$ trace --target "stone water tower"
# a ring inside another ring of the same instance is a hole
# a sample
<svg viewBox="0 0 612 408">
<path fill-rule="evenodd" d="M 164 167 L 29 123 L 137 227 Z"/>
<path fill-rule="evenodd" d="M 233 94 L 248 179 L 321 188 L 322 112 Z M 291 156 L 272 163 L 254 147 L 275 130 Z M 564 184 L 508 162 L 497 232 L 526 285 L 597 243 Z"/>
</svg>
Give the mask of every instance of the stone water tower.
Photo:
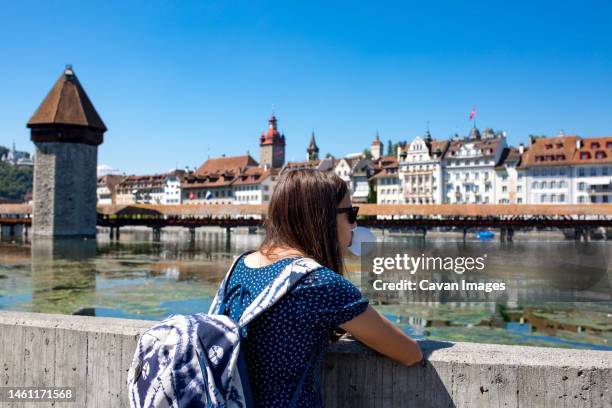
<svg viewBox="0 0 612 408">
<path fill-rule="evenodd" d="M 64 237 L 84 236 L 95 237 L 96 231 L 97 148 L 103 141 L 103 134 L 107 130 L 69 64 L 27 124 L 31 131 L 31 139 L 35 145 L 33 204 L 33 221 L 32 230 L 33 236 Z"/>
</svg>

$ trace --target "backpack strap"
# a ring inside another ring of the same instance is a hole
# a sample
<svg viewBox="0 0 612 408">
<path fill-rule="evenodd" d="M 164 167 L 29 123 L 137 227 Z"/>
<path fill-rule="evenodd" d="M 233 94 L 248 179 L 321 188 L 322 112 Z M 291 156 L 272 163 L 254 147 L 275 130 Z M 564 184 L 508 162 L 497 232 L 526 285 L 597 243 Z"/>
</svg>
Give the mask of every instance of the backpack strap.
<svg viewBox="0 0 612 408">
<path fill-rule="evenodd" d="M 323 267 L 317 262 L 310 258 L 298 258 L 286 266 L 276 279 L 266 286 L 258 296 L 253 300 L 242 314 L 238 324 L 240 328 L 244 327 L 257 316 L 275 303 L 284 295 L 303 277 L 317 269 Z"/>
<path fill-rule="evenodd" d="M 242 253 L 234 259 L 223 280 L 220 285 L 214 298 L 209 309 L 208 314 L 218 314 L 222 313 L 221 309 L 224 309 L 224 305 L 222 304 L 225 298 L 227 290 L 227 286 L 232 273 L 234 269 L 240 258 L 255 251 L 253 250 L 249 250 Z"/>
</svg>

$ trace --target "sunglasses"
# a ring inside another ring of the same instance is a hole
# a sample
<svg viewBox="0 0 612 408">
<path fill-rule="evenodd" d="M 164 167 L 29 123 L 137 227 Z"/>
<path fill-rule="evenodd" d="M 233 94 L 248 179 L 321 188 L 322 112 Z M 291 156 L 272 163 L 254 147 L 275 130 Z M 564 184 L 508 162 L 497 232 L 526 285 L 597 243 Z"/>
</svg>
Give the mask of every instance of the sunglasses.
<svg viewBox="0 0 612 408">
<path fill-rule="evenodd" d="M 356 222 L 358 213 L 359 207 L 351 206 L 353 207 L 338 208 L 335 213 L 348 213 L 348 222 L 352 224 Z"/>
</svg>

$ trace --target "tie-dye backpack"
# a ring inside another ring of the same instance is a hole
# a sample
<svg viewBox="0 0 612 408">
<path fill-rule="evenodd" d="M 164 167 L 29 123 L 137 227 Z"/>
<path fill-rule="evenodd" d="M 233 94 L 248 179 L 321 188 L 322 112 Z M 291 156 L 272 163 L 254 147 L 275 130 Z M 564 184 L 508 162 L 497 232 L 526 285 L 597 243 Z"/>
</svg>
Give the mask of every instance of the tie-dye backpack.
<svg viewBox="0 0 612 408">
<path fill-rule="evenodd" d="M 134 408 L 167 407 L 204 407 L 245 408 L 253 406 L 247 374 L 245 358 L 240 339 L 246 338 L 246 325 L 276 302 L 304 276 L 322 266 L 310 258 L 299 258 L 287 265 L 275 280 L 270 283 L 252 302 L 244 311 L 238 323 L 225 315 L 227 299 L 240 288 L 240 297 L 244 296 L 244 289 L 237 285 L 228 292 L 226 287 L 239 256 L 232 264 L 218 290 L 208 313 L 201 313 L 190 315 L 172 315 L 141 334 L 127 377 L 130 407 Z M 292 399 L 290 407 L 295 407 L 310 365 L 307 365 Z"/>
</svg>

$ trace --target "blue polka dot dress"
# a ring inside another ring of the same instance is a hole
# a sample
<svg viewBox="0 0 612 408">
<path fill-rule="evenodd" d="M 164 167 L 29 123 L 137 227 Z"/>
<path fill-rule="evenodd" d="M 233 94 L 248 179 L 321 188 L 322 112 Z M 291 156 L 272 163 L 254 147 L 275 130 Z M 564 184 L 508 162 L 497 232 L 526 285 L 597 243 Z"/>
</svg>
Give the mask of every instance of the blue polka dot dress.
<svg viewBox="0 0 612 408">
<path fill-rule="evenodd" d="M 270 408 L 287 408 L 308 365 L 310 366 L 300 393 L 296 407 L 323 407 L 319 376 L 320 366 L 330 342 L 329 335 L 333 329 L 364 312 L 369 302 L 352 282 L 328 268 L 320 268 L 301 279 L 292 290 L 247 326 L 247 336 L 243 341 L 249 380 L 255 407 Z M 229 317 L 237 321 L 245 309 L 257 296 L 294 258 L 285 258 L 264 267 L 254 268 L 246 266 L 243 255 L 238 261 L 227 286 L 227 291 L 239 284 L 247 290 L 241 305 L 238 290 L 227 301 Z"/>
</svg>

